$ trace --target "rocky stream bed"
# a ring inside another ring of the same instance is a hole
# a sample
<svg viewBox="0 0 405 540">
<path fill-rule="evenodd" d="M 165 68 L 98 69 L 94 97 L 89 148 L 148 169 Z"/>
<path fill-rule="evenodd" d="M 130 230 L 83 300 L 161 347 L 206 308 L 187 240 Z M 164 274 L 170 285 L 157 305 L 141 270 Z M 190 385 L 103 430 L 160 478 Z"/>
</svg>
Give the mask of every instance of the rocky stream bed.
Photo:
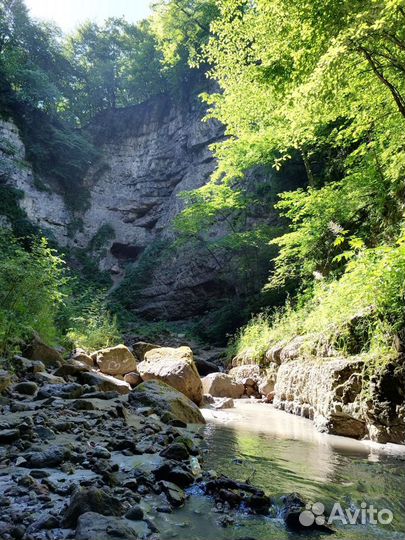
<svg viewBox="0 0 405 540">
<path fill-rule="evenodd" d="M 287 534 L 303 529 L 299 517 L 307 502 L 296 492 L 280 494 L 266 493 L 250 479 L 237 480 L 205 466 L 204 418 L 197 404 L 204 403 L 213 410 L 232 406 L 232 398 L 247 392 L 253 399 L 258 390 L 250 381 L 229 383 L 228 376 L 207 374 L 209 362 L 194 362 L 190 348 L 155 348 L 147 344 L 138 344 L 130 350 L 123 346 L 96 352 L 92 356 L 79 350 L 67 361 L 56 351 L 37 340 L 26 353 L 27 357 L 14 357 L 10 371 L 0 371 L 0 538 L 6 540 L 53 540 L 69 538 L 79 540 L 186 538 L 205 538 L 200 534 L 192 537 L 186 521 L 181 520 L 182 511 L 196 494 L 204 503 L 204 510 L 214 517 L 215 536 L 221 539 L 223 530 L 233 530 L 232 538 L 247 539 L 253 537 L 233 527 L 239 515 L 270 516 L 277 505 L 277 514 Z M 315 535 L 333 532 L 327 525 L 314 523 L 306 531 L 313 530 Z M 202 521 L 201 510 L 193 506 L 194 519 Z M 217 397 L 202 395 L 208 387 Z M 201 383 L 197 367 L 206 375 Z M 165 532 L 161 532 L 161 523 L 165 523 Z"/>
</svg>

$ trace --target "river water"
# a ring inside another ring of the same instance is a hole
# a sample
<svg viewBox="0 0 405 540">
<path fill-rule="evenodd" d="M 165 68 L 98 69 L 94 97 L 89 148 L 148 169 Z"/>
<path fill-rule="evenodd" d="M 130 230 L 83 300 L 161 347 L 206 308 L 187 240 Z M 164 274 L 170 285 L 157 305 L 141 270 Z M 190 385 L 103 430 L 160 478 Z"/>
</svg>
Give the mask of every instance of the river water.
<svg viewBox="0 0 405 540">
<path fill-rule="evenodd" d="M 278 411 L 272 406 L 246 400 L 237 400 L 235 409 L 223 411 L 204 410 L 207 423 L 204 433 L 206 450 L 204 467 L 243 481 L 248 479 L 275 499 L 271 517 L 251 516 L 237 513 L 233 524 L 225 528 L 217 527 L 219 515 L 214 512 L 212 502 L 195 491 L 191 493 L 187 505 L 173 516 L 160 523 L 162 537 L 192 540 L 245 539 L 268 540 L 290 540 L 329 537 L 311 531 L 299 534 L 288 532 L 278 514 L 280 495 L 298 491 L 305 499 L 314 502 L 322 502 L 330 511 L 335 503 L 340 503 L 343 512 L 359 509 L 362 503 L 380 510 L 389 509 L 393 515 L 392 523 L 386 525 L 358 524 L 341 524 L 341 519 L 334 522 L 337 533 L 330 537 L 342 540 L 405 540 L 405 447 L 393 445 L 379 445 L 318 433 L 309 420 Z"/>
</svg>

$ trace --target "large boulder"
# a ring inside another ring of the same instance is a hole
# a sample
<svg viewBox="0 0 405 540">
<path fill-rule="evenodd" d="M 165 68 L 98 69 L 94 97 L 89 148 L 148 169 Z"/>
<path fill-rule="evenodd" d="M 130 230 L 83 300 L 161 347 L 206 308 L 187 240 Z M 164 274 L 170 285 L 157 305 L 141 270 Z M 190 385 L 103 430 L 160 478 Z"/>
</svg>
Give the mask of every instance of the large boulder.
<svg viewBox="0 0 405 540">
<path fill-rule="evenodd" d="M 82 372 L 78 375 L 78 379 L 81 384 L 87 384 L 96 387 L 97 391 L 106 392 L 115 391 L 121 394 L 127 394 L 131 391 L 131 387 L 129 383 L 118 379 L 114 377 L 100 373 L 92 372 Z"/>
<path fill-rule="evenodd" d="M 160 416 L 170 417 L 185 423 L 191 423 L 204 424 L 205 420 L 196 404 L 179 391 L 159 380 L 149 380 L 137 386 L 128 396 L 128 401 L 133 408 L 150 407 Z"/>
<path fill-rule="evenodd" d="M 95 352 L 91 356 L 94 360 L 102 373 L 110 375 L 124 375 L 127 373 L 135 371 L 137 367 L 136 359 L 134 356 L 126 346 L 121 344 L 114 347 L 105 348 Z"/>
<path fill-rule="evenodd" d="M 24 352 L 24 356 L 28 359 L 33 360 L 38 360 L 44 363 L 45 366 L 60 365 L 64 363 L 64 360 L 60 352 L 54 348 L 46 344 L 38 335 L 34 335 L 33 339 L 26 348 Z"/>
<path fill-rule="evenodd" d="M 232 377 L 224 373 L 219 372 L 210 374 L 203 378 L 202 382 L 204 394 L 209 394 L 215 397 L 229 397 L 235 399 L 241 398 L 244 392 L 244 385 L 235 381 Z"/>
<path fill-rule="evenodd" d="M 200 404 L 203 396 L 201 380 L 193 359 L 193 354 L 190 348 L 184 346 L 177 348 L 160 348 L 151 350 L 145 353 L 144 361 L 138 364 L 138 371 L 144 381 L 153 380 L 160 380 L 171 386 L 184 394 L 196 404 Z"/>
<path fill-rule="evenodd" d="M 71 496 L 69 504 L 65 511 L 63 518 L 63 524 L 68 527 L 72 527 L 76 526 L 79 517 L 86 512 L 94 512 L 106 516 L 121 516 L 124 512 L 124 508 L 121 502 L 115 497 L 100 489 L 93 487 L 81 488 L 75 492 Z"/>
</svg>

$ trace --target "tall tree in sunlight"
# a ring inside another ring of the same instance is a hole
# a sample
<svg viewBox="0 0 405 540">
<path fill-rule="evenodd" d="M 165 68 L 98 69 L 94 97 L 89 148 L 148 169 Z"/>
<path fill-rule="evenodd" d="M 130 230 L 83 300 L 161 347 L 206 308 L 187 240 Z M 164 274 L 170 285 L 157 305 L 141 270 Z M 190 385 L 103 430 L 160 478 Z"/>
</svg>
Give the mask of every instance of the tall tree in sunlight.
<svg viewBox="0 0 405 540">
<path fill-rule="evenodd" d="M 153 14 L 151 18 L 151 24 L 164 58 L 164 65 L 168 69 L 177 67 L 177 71 L 183 69 L 192 64 L 196 63 L 201 53 L 202 48 L 208 41 L 210 34 L 210 24 L 219 14 L 216 0 L 158 0 L 153 3 Z"/>
<path fill-rule="evenodd" d="M 162 92 L 165 87 L 165 82 L 160 69 L 160 61 L 154 37 L 149 30 L 148 22 L 144 21 L 138 25 L 129 24 L 123 19 L 108 19 L 103 25 L 87 22 L 79 28 L 77 32 L 68 38 L 66 46 L 66 54 L 77 71 L 77 76 L 74 82 L 75 97 L 71 106 L 80 119 L 88 119 L 101 110 L 138 103 L 155 94 Z"/>
<path fill-rule="evenodd" d="M 359 2 L 355 0 L 336 1 L 298 0 L 249 1 L 245 0 L 218 0 L 221 15 L 211 24 L 212 36 L 204 49 L 207 62 L 212 66 L 210 74 L 220 85 L 222 92 L 206 96 L 212 115 L 226 125 L 229 138 L 216 146 L 219 165 L 212 183 L 224 182 L 230 185 L 242 179 L 245 171 L 258 164 L 271 164 L 280 169 L 294 152 L 300 154 L 306 166 L 310 189 L 283 196 L 280 208 L 292 222 L 292 232 L 275 241 L 281 249 L 273 282 L 279 286 L 288 277 L 299 276 L 310 280 L 314 270 L 324 276 L 342 271 L 351 246 L 373 245 L 398 234 L 403 212 L 403 189 L 405 162 L 403 131 L 405 119 L 405 0 Z"/>
<path fill-rule="evenodd" d="M 69 88 L 70 79 L 73 74 L 73 69 L 64 55 L 61 40 L 61 33 L 57 28 L 49 24 L 31 21 L 23 0 L 0 0 L 0 69 L 5 80 L 7 80 L 18 100 L 40 110 L 56 111 L 63 106 L 64 96 L 70 93 Z"/>
</svg>

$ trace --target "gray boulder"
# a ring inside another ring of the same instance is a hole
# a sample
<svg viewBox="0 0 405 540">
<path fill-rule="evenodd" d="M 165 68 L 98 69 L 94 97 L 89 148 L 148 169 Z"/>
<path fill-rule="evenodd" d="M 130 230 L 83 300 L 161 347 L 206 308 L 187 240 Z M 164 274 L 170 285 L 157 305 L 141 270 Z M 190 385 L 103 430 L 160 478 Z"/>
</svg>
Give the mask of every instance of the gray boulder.
<svg viewBox="0 0 405 540">
<path fill-rule="evenodd" d="M 203 396 L 201 380 L 194 361 L 192 352 L 190 348 L 185 347 L 173 348 L 164 347 L 148 351 L 145 355 L 144 361 L 138 364 L 138 371 L 144 381 L 153 380 L 159 380 L 171 386 L 181 392 L 195 403 L 200 404 Z"/>
<path fill-rule="evenodd" d="M 203 378 L 202 382 L 204 394 L 209 394 L 214 397 L 229 397 L 235 399 L 241 398 L 244 392 L 244 385 L 235 381 L 232 377 L 224 373 L 219 372 L 210 374 Z"/>
<path fill-rule="evenodd" d="M 149 380 L 136 387 L 128 396 L 128 401 L 133 408 L 151 407 L 161 417 L 166 414 L 175 419 L 186 424 L 191 423 L 204 424 L 205 420 L 196 404 L 189 399 L 183 394 L 170 386 L 158 380 Z"/>
</svg>

